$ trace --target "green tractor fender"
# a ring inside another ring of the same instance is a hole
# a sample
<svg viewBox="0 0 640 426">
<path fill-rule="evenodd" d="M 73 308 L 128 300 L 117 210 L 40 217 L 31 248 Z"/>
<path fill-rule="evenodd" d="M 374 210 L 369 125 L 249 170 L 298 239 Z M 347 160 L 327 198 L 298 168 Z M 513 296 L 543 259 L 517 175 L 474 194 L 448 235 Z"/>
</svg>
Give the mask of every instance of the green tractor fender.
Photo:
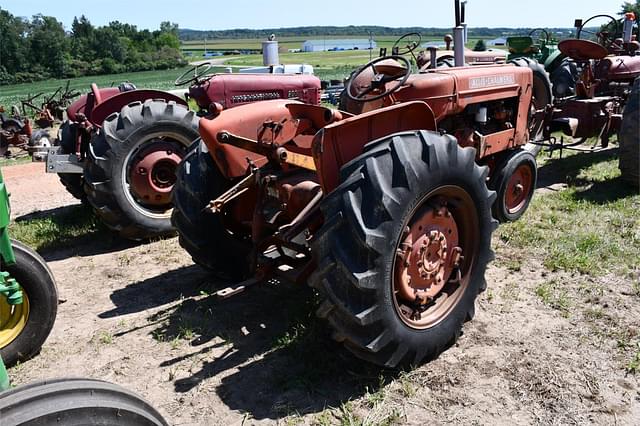
<svg viewBox="0 0 640 426">
<path fill-rule="evenodd" d="M 544 63 L 544 67 L 546 71 L 550 74 L 559 66 L 566 57 L 560 50 L 556 50 L 547 57 Z"/>
</svg>

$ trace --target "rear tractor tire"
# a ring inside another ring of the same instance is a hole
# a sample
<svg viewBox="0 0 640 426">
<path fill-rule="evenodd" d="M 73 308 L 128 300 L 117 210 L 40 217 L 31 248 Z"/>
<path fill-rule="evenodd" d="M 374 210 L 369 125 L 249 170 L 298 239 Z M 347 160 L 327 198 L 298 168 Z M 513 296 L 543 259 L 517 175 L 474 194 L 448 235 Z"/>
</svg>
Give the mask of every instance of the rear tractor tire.
<svg viewBox="0 0 640 426">
<path fill-rule="evenodd" d="M 174 206 L 172 221 L 179 234 L 179 243 L 191 256 L 195 263 L 225 278 L 240 280 L 247 278 L 250 271 L 248 258 L 251 246 L 250 240 L 230 233 L 225 228 L 222 214 L 205 210 L 209 202 L 227 190 L 230 184 L 219 171 L 212 158 L 201 143 L 196 141 L 178 169 L 176 183 L 172 194 Z"/>
<path fill-rule="evenodd" d="M 640 187 L 640 85 L 640 78 L 636 78 L 624 109 L 622 122 L 618 138 L 619 140 L 619 166 L 623 180 L 636 187 Z"/>
<path fill-rule="evenodd" d="M 536 157 L 543 147 L 533 142 L 541 142 L 543 137 L 544 129 L 544 117 L 540 117 L 536 118 L 534 115 L 536 110 L 540 110 L 553 103 L 552 85 L 548 74 L 543 65 L 530 58 L 521 57 L 509 61 L 510 64 L 521 67 L 527 67 L 531 69 L 533 73 L 533 90 L 530 115 L 528 123 L 529 137 L 531 142 L 525 144 L 524 149 L 530 152 Z"/>
<path fill-rule="evenodd" d="M 494 217 L 501 223 L 511 222 L 519 219 L 526 211 L 534 194 L 537 178 L 537 164 L 534 155 L 525 149 L 517 149 L 504 154 L 503 158 L 499 160 L 494 173 L 489 183 L 489 187 L 496 192 L 497 197 L 492 209 Z"/>
<path fill-rule="evenodd" d="M 172 209 L 171 192 L 176 179 L 176 170 L 192 141 L 198 138 L 198 117 L 185 106 L 162 100 L 148 100 L 143 103 L 135 102 L 123 108 L 120 113 L 115 113 L 106 118 L 102 128 L 91 141 L 84 170 L 85 192 L 98 217 L 111 229 L 118 232 L 122 237 L 135 240 L 171 235 L 174 231 L 170 219 Z"/>
<path fill-rule="evenodd" d="M 22 425 L 26 426 L 47 425 L 88 425 L 123 426 L 164 426 L 168 424 L 157 410 L 136 394 L 117 385 L 97 380 L 68 378 L 48 380 L 17 387 L 0 394 L 0 416 L 3 425 Z"/>
<path fill-rule="evenodd" d="M 10 366 L 19 361 L 24 361 L 37 354 L 51 331 L 56 318 L 58 302 L 58 293 L 53 275 L 46 263 L 37 253 L 27 246 L 15 240 L 10 240 L 14 252 L 16 263 L 12 265 L 3 265 L 2 270 L 9 273 L 9 278 L 15 279 L 22 289 L 23 303 L 18 305 L 9 305 L 4 297 L 0 295 L 0 355 L 6 365 Z"/>
<path fill-rule="evenodd" d="M 461 148 L 454 137 L 426 131 L 395 134 L 369 144 L 366 152 L 343 167 L 338 187 L 320 205 L 326 221 L 311 243 L 317 266 L 309 282 L 325 298 L 317 313 L 334 328 L 334 337 L 359 358 L 390 368 L 413 366 L 436 357 L 456 341 L 464 323 L 474 317 L 476 296 L 487 287 L 484 276 L 487 264 L 494 257 L 490 245 L 491 235 L 497 224 L 490 214 L 495 195 L 485 185 L 488 169 L 475 164 L 475 149 Z"/>
</svg>

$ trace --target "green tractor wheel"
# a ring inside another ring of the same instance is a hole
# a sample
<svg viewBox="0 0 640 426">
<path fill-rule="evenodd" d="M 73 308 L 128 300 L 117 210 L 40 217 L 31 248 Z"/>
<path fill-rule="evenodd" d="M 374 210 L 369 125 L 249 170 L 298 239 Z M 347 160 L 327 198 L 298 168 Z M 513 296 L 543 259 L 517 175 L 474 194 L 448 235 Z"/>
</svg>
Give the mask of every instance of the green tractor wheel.
<svg viewBox="0 0 640 426">
<path fill-rule="evenodd" d="M 12 239 L 11 244 L 15 257 L 15 263 L 2 265 L 2 271 L 8 273 L 8 278 L 14 278 L 20 286 L 22 293 L 22 304 L 10 305 L 4 296 L 0 296 L 0 356 L 9 367 L 19 361 L 23 361 L 36 355 L 51 331 L 56 317 L 58 301 L 58 293 L 52 273 L 42 258 L 35 252 L 25 245 Z"/>
</svg>

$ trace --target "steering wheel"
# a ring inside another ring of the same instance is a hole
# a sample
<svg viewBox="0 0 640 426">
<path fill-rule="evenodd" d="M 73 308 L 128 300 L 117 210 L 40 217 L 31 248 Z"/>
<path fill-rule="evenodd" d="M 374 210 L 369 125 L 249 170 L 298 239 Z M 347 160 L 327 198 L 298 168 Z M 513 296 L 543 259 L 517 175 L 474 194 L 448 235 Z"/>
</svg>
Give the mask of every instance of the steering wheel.
<svg viewBox="0 0 640 426">
<path fill-rule="evenodd" d="M 399 89 L 407 80 L 411 73 L 411 64 L 405 57 L 397 55 L 391 56 L 381 57 L 369 62 L 357 70 L 351 77 L 345 89 L 347 97 L 353 101 L 358 102 L 369 102 L 377 100 L 389 95 Z M 405 65 L 400 72 L 394 73 L 387 68 L 392 68 L 399 69 L 389 64 L 380 65 L 379 63 L 385 61 L 394 60 Z M 368 80 L 366 73 L 370 70 L 374 71 L 372 76 L 367 85 L 361 85 L 357 82 L 359 77 L 363 77 Z M 386 84 L 396 80 L 398 82 L 390 88 L 386 90 Z M 367 96 L 372 92 L 382 90 L 383 92 L 375 95 Z"/>
<path fill-rule="evenodd" d="M 413 32 L 405 34 L 395 41 L 392 47 L 392 51 L 393 53 L 397 47 L 398 49 L 397 55 L 404 55 L 412 52 L 420 46 L 422 39 L 421 35 L 416 32 Z"/>
<path fill-rule="evenodd" d="M 533 36 L 533 35 L 537 33 L 541 33 L 541 35 L 545 38 L 539 37 L 538 36 L 538 40 L 544 40 L 546 44 L 548 44 L 550 40 L 550 35 L 546 29 L 540 28 L 535 28 L 529 32 L 528 36 L 535 40 Z"/>
<path fill-rule="evenodd" d="M 579 39 L 588 39 L 590 35 L 595 36 L 595 41 L 596 41 L 607 49 L 611 49 L 615 44 L 615 39 L 619 31 L 619 23 L 615 18 L 609 15 L 594 15 L 588 19 L 578 28 L 576 38 Z M 585 29 L 590 21 L 597 19 L 598 18 L 604 18 L 609 20 L 605 25 L 601 25 L 599 30 L 595 32 Z"/>
<path fill-rule="evenodd" d="M 199 78 L 206 74 L 212 67 L 212 64 L 209 62 L 203 62 L 205 63 L 198 64 L 188 69 L 175 80 L 174 85 L 179 86 L 187 84 L 195 81 L 197 83 L 199 82 Z"/>
</svg>

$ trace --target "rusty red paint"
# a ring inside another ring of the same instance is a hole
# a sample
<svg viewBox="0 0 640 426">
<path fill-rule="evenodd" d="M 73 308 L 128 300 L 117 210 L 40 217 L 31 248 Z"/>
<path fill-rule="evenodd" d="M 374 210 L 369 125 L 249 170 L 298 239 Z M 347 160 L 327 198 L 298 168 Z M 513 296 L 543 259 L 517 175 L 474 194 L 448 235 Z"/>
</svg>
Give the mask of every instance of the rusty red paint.
<svg viewBox="0 0 640 426">
<path fill-rule="evenodd" d="M 199 107 L 207 110 L 212 103 L 219 103 L 226 109 L 237 107 L 246 104 L 262 101 L 281 99 L 298 100 L 305 103 L 318 104 L 320 97 L 320 81 L 317 77 L 308 75 L 288 75 L 266 74 L 261 75 L 249 74 L 217 74 L 189 88 L 189 94 L 191 98 L 195 99 Z"/>
<path fill-rule="evenodd" d="M 450 212 L 445 205 L 427 211 L 411 223 L 397 253 L 398 257 L 395 270 L 395 288 L 399 297 L 406 301 L 425 304 L 434 299 L 440 292 L 451 275 L 453 269 L 459 265 L 460 257 L 462 250 L 459 246 L 457 225 Z"/>
<path fill-rule="evenodd" d="M 327 126 L 318 133 L 313 143 L 313 154 L 323 191 L 328 194 L 338 185 L 339 171 L 342 166 L 362 153 L 366 144 L 379 138 L 399 132 L 413 130 L 436 130 L 436 123 L 432 109 L 424 102 L 418 101 L 404 103 L 373 111 L 339 121 Z"/>
<path fill-rule="evenodd" d="M 514 214 L 525 208 L 534 183 L 532 171 L 527 164 L 521 164 L 510 177 L 507 183 L 507 187 L 505 193 L 505 207 L 510 214 Z"/>
</svg>

